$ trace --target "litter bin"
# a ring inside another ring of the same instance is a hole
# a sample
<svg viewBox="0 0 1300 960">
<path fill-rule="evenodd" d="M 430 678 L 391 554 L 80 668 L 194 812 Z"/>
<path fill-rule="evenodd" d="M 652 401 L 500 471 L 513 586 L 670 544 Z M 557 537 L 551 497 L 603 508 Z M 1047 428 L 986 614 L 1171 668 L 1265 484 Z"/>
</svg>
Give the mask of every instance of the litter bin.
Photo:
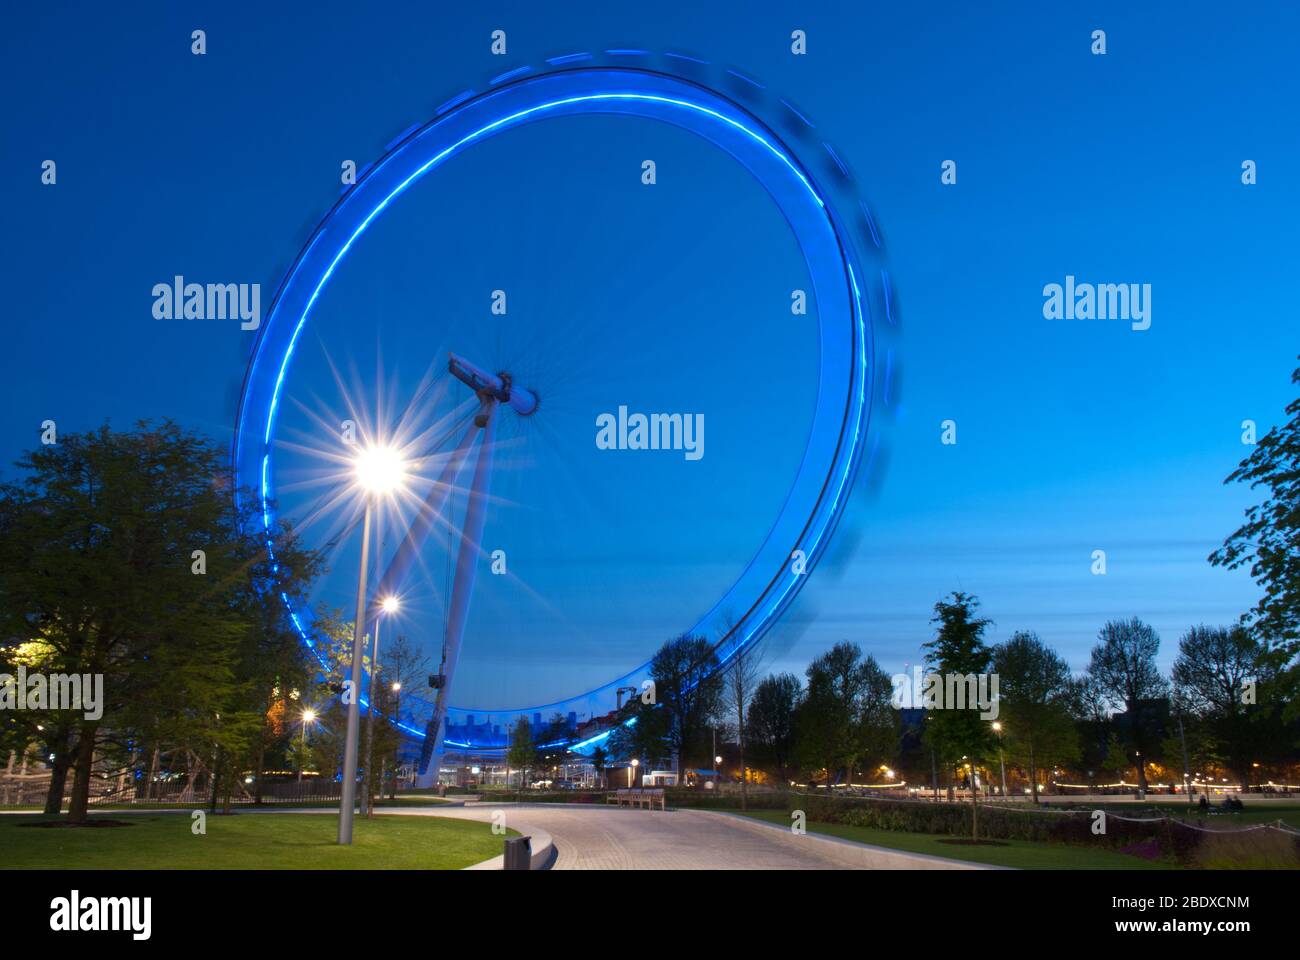
<svg viewBox="0 0 1300 960">
<path fill-rule="evenodd" d="M 527 836 L 505 838 L 504 845 L 504 870 L 531 870 L 531 838 Z"/>
</svg>

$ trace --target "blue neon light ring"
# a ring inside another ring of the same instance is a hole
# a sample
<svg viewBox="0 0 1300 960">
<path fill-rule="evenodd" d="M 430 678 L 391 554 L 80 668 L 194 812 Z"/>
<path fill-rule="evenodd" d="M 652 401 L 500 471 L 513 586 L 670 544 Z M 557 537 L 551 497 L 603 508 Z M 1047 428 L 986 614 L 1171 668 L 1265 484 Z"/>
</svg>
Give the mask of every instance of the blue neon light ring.
<svg viewBox="0 0 1300 960">
<path fill-rule="evenodd" d="M 861 459 L 871 411 L 874 352 L 865 279 L 843 220 L 807 168 L 770 128 L 732 100 L 692 81 L 642 68 L 588 66 L 523 77 L 453 105 L 427 124 L 408 134 L 362 174 L 320 223 L 281 284 L 262 325 L 245 378 L 232 450 L 237 490 L 256 489 L 258 511 L 268 532 L 274 523 L 272 452 L 279 399 L 298 339 L 333 272 L 369 226 L 409 186 L 476 143 L 515 127 L 559 116 L 617 114 L 658 120 L 697 134 L 730 154 L 757 178 L 782 211 L 802 249 L 811 277 L 821 341 L 819 392 L 812 430 L 795 483 L 765 543 L 727 594 L 689 631 L 692 635 L 721 636 L 714 646 L 721 663 L 760 638 L 792 601 L 818 560 L 844 511 Z M 515 715 L 587 701 L 645 676 L 648 662 L 594 690 L 550 705 L 475 711 Z M 815 502 L 797 538 L 774 553 L 773 535 L 791 510 L 799 491 Z M 313 639 L 311 610 L 294 606 L 282 595 L 297 630 L 323 666 L 326 661 Z M 415 723 L 398 723 L 409 735 L 422 738 L 425 732 Z M 723 615 L 732 623 L 725 631 L 715 629 Z M 449 746 L 472 748 L 477 744 L 448 741 Z M 796 550 L 803 553 L 802 563 L 791 562 Z"/>
</svg>

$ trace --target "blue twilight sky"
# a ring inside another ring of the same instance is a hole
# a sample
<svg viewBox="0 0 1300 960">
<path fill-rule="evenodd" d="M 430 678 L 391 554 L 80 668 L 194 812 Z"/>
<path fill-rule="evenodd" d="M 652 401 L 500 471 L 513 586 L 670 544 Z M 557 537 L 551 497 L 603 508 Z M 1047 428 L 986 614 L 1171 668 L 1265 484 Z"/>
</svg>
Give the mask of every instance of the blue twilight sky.
<svg viewBox="0 0 1300 960">
<path fill-rule="evenodd" d="M 1297 351 L 1295 264 L 1300 134 L 1289 116 L 1300 86 L 1294 58 L 1300 11 L 1290 4 L 1252 6 L 1248 14 L 1207 3 L 996 4 L 474 4 L 469 11 L 443 4 L 136 4 L 128 9 L 57 2 L 15 11 L 0 41 L 5 123 L 0 159 L 6 403 L 0 410 L 0 455 L 8 463 L 54 418 L 62 432 L 167 416 L 228 441 L 252 336 L 231 322 L 154 320 L 151 287 L 172 278 L 263 284 L 263 304 L 338 191 L 341 161 L 372 162 L 388 141 L 452 96 L 511 68 L 569 52 L 626 47 L 687 51 L 745 71 L 800 107 L 852 168 L 882 230 L 902 324 L 900 408 L 888 427 L 886 469 L 854 499 L 835 546 L 766 646 L 771 667 L 801 672 L 808 660 L 839 639 L 854 639 L 892 671 L 917 661 L 934 601 L 954 588 L 979 594 L 996 639 L 1034 628 L 1080 669 L 1104 619 L 1140 615 L 1161 632 L 1165 666 L 1188 625 L 1232 621 L 1256 596 L 1250 580 L 1204 563 L 1251 498 L 1220 483 L 1244 453 L 1240 422 L 1255 419 L 1261 434 L 1282 416 Z M 482 146 L 415 188 L 368 233 L 325 294 L 288 381 L 281 435 L 311 448 L 349 395 L 373 407 L 378 378 L 398 406 L 448 348 L 531 377 L 549 403 L 533 422 L 505 424 L 484 545 L 506 547 L 512 575 L 479 578 L 456 703 L 475 708 L 545 702 L 611 679 L 700 615 L 744 567 L 780 506 L 806 436 L 816 375 L 815 333 L 789 316 L 789 291 L 807 280 L 795 243 L 764 193 L 726 157 L 679 130 L 623 117 L 538 124 Z M 618 408 L 706 414 L 704 460 L 594 451 L 593 415 Z M 1070 274 L 1082 281 L 1152 284 L 1152 328 L 1137 333 L 1121 322 L 1044 320 L 1042 288 Z M 435 647 L 447 559 L 432 546 L 399 628 Z M 356 548 L 344 541 L 318 600 L 347 607 Z M 313 454 L 286 447 L 276 454 L 281 477 L 313 478 Z M 491 317 L 484 306 L 492 288 L 509 291 L 509 318 Z M 313 490 L 281 491 L 289 515 L 309 507 Z M 654 189 L 638 182 L 645 157 L 660 164 Z M 489 54 L 490 32 L 507 31 L 508 55 Z M 207 30 L 207 55 L 190 54 L 190 31 Z M 790 54 L 791 30 L 807 31 L 808 55 Z M 940 423 L 957 421 L 958 444 L 940 445 Z M 1090 55 L 1092 30 L 1107 31 L 1107 55 Z M 957 161 L 958 184 L 940 185 L 940 164 Z M 1107 576 L 1090 574 L 1094 549 L 1107 551 Z M 1258 163 L 1258 185 L 1240 183 L 1245 159 Z M 45 159 L 57 161 L 57 186 L 39 181 Z"/>
</svg>

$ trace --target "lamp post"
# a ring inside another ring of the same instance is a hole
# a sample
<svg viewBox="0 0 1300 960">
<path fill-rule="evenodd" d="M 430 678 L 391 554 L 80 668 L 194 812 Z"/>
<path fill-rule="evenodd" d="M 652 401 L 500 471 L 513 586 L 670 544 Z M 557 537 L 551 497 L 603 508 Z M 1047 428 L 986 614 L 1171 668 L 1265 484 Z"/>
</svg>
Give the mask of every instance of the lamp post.
<svg viewBox="0 0 1300 960">
<path fill-rule="evenodd" d="M 352 841 L 358 759 L 359 723 L 359 690 L 361 682 L 361 662 L 364 650 L 364 633 L 366 614 L 367 570 L 373 501 L 376 495 L 388 494 L 400 487 L 405 475 L 405 468 L 399 452 L 389 447 L 379 446 L 365 449 L 355 460 L 356 479 L 365 500 L 362 541 L 352 655 L 350 686 L 348 692 L 348 707 L 338 837 L 339 845 L 350 845 Z"/>
<path fill-rule="evenodd" d="M 998 734 L 999 748 L 999 757 L 1001 776 L 1001 789 L 1002 797 L 1005 799 L 1007 795 L 1007 786 L 1006 782 L 1002 735 L 1003 731 L 1003 725 L 998 720 L 992 723 L 992 729 Z"/>
<path fill-rule="evenodd" d="M 394 681 L 390 687 L 394 695 L 394 711 L 393 716 L 395 724 L 400 724 L 400 694 L 402 687 L 401 681 Z M 395 755 L 391 786 L 391 799 L 395 801 L 398 778 L 398 767 L 397 758 Z"/>
<path fill-rule="evenodd" d="M 376 709 L 375 692 L 379 658 L 379 631 L 380 617 L 376 615 L 371 651 L 371 659 L 369 675 L 367 724 L 364 768 L 365 774 L 365 788 L 362 793 L 361 802 L 361 811 L 369 818 L 373 817 L 371 798 L 372 771 L 371 767 L 374 732 L 374 720 Z M 392 614 L 398 610 L 400 603 L 396 596 L 388 596 L 380 603 L 380 611 L 384 614 Z"/>
<path fill-rule="evenodd" d="M 315 720 L 316 714 L 313 709 L 308 708 L 303 711 L 302 716 L 300 743 L 299 768 L 297 780 L 301 784 L 303 777 L 303 771 L 306 759 L 305 752 L 305 742 L 307 726 Z"/>
<path fill-rule="evenodd" d="M 639 765 L 639 760 L 633 757 L 628 768 L 628 787 L 631 788 L 633 781 L 634 771 Z"/>
</svg>

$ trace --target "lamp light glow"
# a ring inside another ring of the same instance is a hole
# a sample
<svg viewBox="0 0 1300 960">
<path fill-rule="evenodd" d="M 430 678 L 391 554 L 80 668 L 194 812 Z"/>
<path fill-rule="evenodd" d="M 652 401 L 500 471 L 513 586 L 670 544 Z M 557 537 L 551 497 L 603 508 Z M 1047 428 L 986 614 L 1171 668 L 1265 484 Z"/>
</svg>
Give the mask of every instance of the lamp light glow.
<svg viewBox="0 0 1300 960">
<path fill-rule="evenodd" d="M 406 464 L 398 451 L 388 446 L 373 446 L 362 451 L 355 460 L 356 478 L 361 487 L 368 492 L 384 494 L 393 492 L 401 487 L 406 477 Z"/>
</svg>

